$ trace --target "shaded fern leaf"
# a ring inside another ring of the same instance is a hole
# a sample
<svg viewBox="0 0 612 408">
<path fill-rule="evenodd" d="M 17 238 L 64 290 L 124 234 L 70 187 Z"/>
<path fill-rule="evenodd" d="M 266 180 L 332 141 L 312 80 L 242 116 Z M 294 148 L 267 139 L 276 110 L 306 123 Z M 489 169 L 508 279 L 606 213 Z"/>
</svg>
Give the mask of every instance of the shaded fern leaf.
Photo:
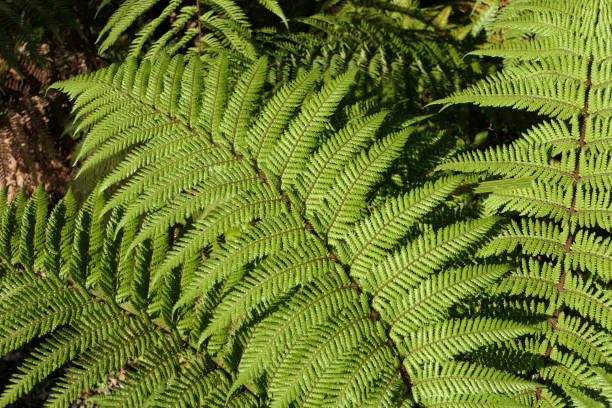
<svg viewBox="0 0 612 408">
<path fill-rule="evenodd" d="M 186 48 L 191 53 L 199 54 L 205 49 L 220 49 L 227 48 L 250 59 L 257 55 L 251 38 L 250 27 L 246 14 L 234 0 L 203 0 L 199 1 L 169 0 L 157 16 L 138 28 L 135 39 L 129 44 L 131 56 L 139 56 L 146 48 L 146 57 L 152 58 L 164 52 L 175 53 Z M 108 50 L 129 28 L 136 24 L 137 20 L 159 4 L 159 0 L 125 0 L 112 15 L 100 33 L 99 40 L 103 40 L 99 47 L 101 52 Z M 287 25 L 287 20 L 277 0 L 257 0 L 265 7 L 280 18 Z M 167 23 L 171 28 L 164 28 Z"/>
</svg>

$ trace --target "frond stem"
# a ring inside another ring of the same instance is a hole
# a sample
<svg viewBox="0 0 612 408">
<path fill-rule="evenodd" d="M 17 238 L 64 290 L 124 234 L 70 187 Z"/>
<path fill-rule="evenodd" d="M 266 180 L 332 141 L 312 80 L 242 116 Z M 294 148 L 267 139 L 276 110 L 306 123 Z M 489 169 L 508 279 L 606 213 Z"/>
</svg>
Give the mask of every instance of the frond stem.
<svg viewBox="0 0 612 408">
<path fill-rule="evenodd" d="M 585 85 L 585 93 L 584 102 L 579 119 L 580 137 L 576 150 L 576 154 L 575 167 L 573 173 L 574 180 L 572 184 L 572 198 L 571 205 L 569 209 L 569 214 L 576 214 L 576 207 L 578 191 L 578 182 L 581 178 L 580 173 L 580 161 L 583 150 L 586 144 L 585 142 L 587 130 L 587 122 L 589 118 L 589 99 L 592 86 L 592 79 L 593 57 L 592 52 L 587 63 L 587 75 Z M 549 320 L 551 324 L 553 331 L 560 330 L 557 325 L 560 314 L 564 311 L 565 307 L 563 300 L 560 301 Z M 559 294 L 565 292 L 565 282 L 568 274 L 572 274 L 572 271 L 563 266 L 558 282 L 555 286 Z M 575 234 L 573 230 L 568 235 L 568 237 L 563 247 L 565 253 L 567 254 L 572 252 L 571 248 L 574 242 Z M 549 339 L 544 356 L 545 364 L 549 365 L 554 346 Z M 536 396 L 538 400 L 542 400 L 542 386 L 536 389 Z M 572 228 L 571 225 L 566 224 L 567 228 Z M 580 272 L 576 271 L 577 275 Z"/>
</svg>

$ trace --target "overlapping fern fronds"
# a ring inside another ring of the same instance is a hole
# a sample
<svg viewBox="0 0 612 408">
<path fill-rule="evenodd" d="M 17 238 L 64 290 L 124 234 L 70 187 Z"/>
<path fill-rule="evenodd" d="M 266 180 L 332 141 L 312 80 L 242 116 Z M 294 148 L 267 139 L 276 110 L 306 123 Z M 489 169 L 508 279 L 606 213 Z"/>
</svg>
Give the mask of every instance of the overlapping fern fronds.
<svg viewBox="0 0 612 408">
<path fill-rule="evenodd" d="M 122 260 L 121 253 L 130 243 L 130 235 L 114 230 L 122 210 L 114 210 L 107 219 L 100 218 L 103 203 L 91 196 L 79 209 L 73 194 L 68 194 L 49 214 L 44 190 L 38 189 L 29 201 L 21 194 L 8 204 L 4 193 L 0 200 L 0 354 L 4 355 L 37 338 L 42 338 L 41 342 L 21 365 L 0 397 L 0 406 L 9 406 L 59 369 L 71 364 L 55 383 L 45 407 L 68 407 L 86 390 L 94 389 L 102 381 L 123 372 L 126 378 L 113 395 L 99 402 L 103 406 L 131 407 L 146 404 L 187 408 L 200 404 L 219 407 L 231 385 L 230 377 L 215 365 L 210 357 L 198 352 L 161 320 L 150 321 L 147 286 L 150 274 L 164 252 L 164 235 L 133 249 L 134 262 L 129 264 Z M 248 392 L 238 392 L 226 406 L 241 407 L 257 406 L 257 398 Z M 159 388 L 159 378 L 165 378 L 164 387 Z"/>
<path fill-rule="evenodd" d="M 287 77 L 291 78 L 304 67 L 324 67 L 332 72 L 341 72 L 352 66 L 357 66 L 370 81 L 359 81 L 362 95 L 381 94 L 385 103 L 413 108 L 436 97 L 440 97 L 463 86 L 470 69 L 463 61 L 462 45 L 445 34 L 434 25 L 428 24 L 426 19 L 431 13 L 429 9 L 421 7 L 404 7 L 387 2 L 348 1 L 329 6 L 332 10 L 324 8 L 317 14 L 296 20 L 307 27 L 303 30 L 285 32 L 278 29 L 262 29 L 254 33 L 255 39 L 271 58 L 276 80 L 281 81 Z"/>
<path fill-rule="evenodd" d="M 254 59 L 257 53 L 251 39 L 250 23 L 243 9 L 233 0 L 171 0 L 167 2 L 156 0 L 125 0 L 111 17 L 100 33 L 101 42 L 99 51 L 104 52 L 116 42 L 122 34 L 136 23 L 147 12 L 159 9 L 156 16 L 138 29 L 135 39 L 129 44 L 129 55 L 138 57 L 143 51 L 146 58 L 153 58 L 161 52 L 173 54 L 184 49 L 190 53 L 201 54 L 204 49 L 230 49 L 250 60 Z M 287 20 L 277 0 L 257 0 L 260 4 L 278 16 L 286 24 Z"/>
<path fill-rule="evenodd" d="M 479 247 L 499 222 L 496 217 L 429 222 L 427 216 L 470 180 L 460 176 L 435 179 L 371 207 L 367 198 L 413 132 L 410 127 L 380 132 L 386 113 L 350 115 L 341 128 L 332 127 L 332 118 L 349 92 L 356 70 L 341 74 L 323 86 L 317 85 L 318 71 L 305 72 L 260 105 L 259 96 L 269 67 L 264 57 L 239 74 L 234 87 L 228 60 L 222 56 L 205 68 L 198 58 L 163 57 L 153 61 L 131 62 L 57 84 L 74 98 L 80 127 L 91 127 L 79 156 L 85 159 L 82 171 L 103 165 L 111 168 L 98 187 L 110 197 L 98 211 L 115 222 L 116 234 L 126 241 L 116 262 L 117 281 L 130 280 L 138 295 L 117 291 L 117 303 L 129 300 L 152 321 L 159 320 L 233 376 L 232 392 L 248 387 L 274 407 L 372 406 L 387 407 L 468 403 L 529 405 L 537 385 L 503 370 L 473 362 L 469 355 L 483 347 L 538 331 L 539 326 L 516 320 L 491 318 L 458 311 L 456 302 L 470 303 L 507 272 L 509 267 L 469 256 L 469 250 Z M 151 393 L 168 382 L 166 374 L 159 374 L 145 391 Z M 144 246 L 149 251 L 144 259 L 139 250 Z"/>
<path fill-rule="evenodd" d="M 485 204 L 493 211 L 515 214 L 516 218 L 501 235 L 483 250 L 483 254 L 512 253 L 522 259 L 517 270 L 503 281 L 498 290 L 502 294 L 547 302 L 543 311 L 549 318 L 549 330 L 513 348 L 527 350 L 535 356 L 532 366 L 524 371 L 532 378 L 550 384 L 549 390 L 536 390 L 540 407 L 609 406 L 612 402 L 609 385 L 612 341 L 610 334 L 612 298 L 607 290 L 612 274 L 612 141 L 610 137 L 612 105 L 612 52 L 611 45 L 612 3 L 604 0 L 582 0 L 563 2 L 544 0 L 515 0 L 501 10 L 493 26 L 520 31 L 523 35 L 502 45 L 480 50 L 477 54 L 505 58 L 506 70 L 439 102 L 448 104 L 469 102 L 485 106 L 507 106 L 537 112 L 551 118 L 528 131 L 514 143 L 460 156 L 440 168 L 449 170 L 472 173 L 480 172 L 505 179 L 528 177 L 533 179 L 532 186 L 513 191 L 499 190 L 492 194 Z"/>
</svg>

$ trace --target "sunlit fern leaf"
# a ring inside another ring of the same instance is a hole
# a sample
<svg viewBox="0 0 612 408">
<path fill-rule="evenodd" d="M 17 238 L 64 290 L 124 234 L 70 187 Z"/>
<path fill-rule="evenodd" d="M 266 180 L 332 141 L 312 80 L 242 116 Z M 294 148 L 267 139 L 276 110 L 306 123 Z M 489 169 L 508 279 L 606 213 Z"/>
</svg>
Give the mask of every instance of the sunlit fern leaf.
<svg viewBox="0 0 612 408">
<path fill-rule="evenodd" d="M 484 82 L 479 83 L 455 96 L 438 101 L 437 103 L 449 103 L 475 102 L 482 106 L 508 106 L 537 112 L 541 114 L 562 119 L 568 119 L 573 116 L 580 113 L 582 106 L 581 96 L 584 92 L 583 85 L 576 86 L 576 82 L 570 78 L 560 78 L 555 81 L 546 81 L 542 77 L 520 76 L 501 72 Z M 585 69 L 584 61 L 580 59 L 581 64 L 575 67 L 576 71 Z"/>
<path fill-rule="evenodd" d="M 261 5 L 262 5 L 280 18 L 285 24 L 286 25 L 288 24 L 287 19 L 281 7 L 278 2 L 278 0 L 258 0 Z"/>
<path fill-rule="evenodd" d="M 103 343 L 99 344 L 83 353 L 62 379 L 60 379 L 53 389 L 47 404 L 50 407 L 63 407 L 76 400 L 84 389 L 89 389 L 99 382 L 104 380 L 105 376 L 118 369 L 128 361 L 143 353 L 145 347 L 155 344 L 156 338 L 161 333 L 153 331 L 137 321 L 133 321 L 130 325 L 117 332 Z"/>
<path fill-rule="evenodd" d="M 415 329 L 427 323 L 443 321 L 448 318 L 450 308 L 458 299 L 467 298 L 505 274 L 508 270 L 507 265 L 484 265 L 478 268 L 472 268 L 450 269 L 438 275 L 433 280 L 425 280 L 414 290 L 410 292 L 408 297 L 404 298 L 394 306 L 394 310 L 390 314 L 390 336 L 396 341 L 410 334 Z"/>
<path fill-rule="evenodd" d="M 513 106 L 518 109 L 535 110 L 553 118 L 534 127 L 513 143 L 461 155 L 442 165 L 441 169 L 506 178 L 532 177 L 534 181 L 530 187 L 493 192 L 485 203 L 487 210 L 518 215 L 497 238 L 481 251 L 482 256 L 512 253 L 522 260 L 514 273 L 504 279 L 497 290 L 502 293 L 524 298 L 528 302 L 546 300 L 544 311 L 550 322 L 545 335 L 536 335 L 534 352 L 540 364 L 525 373 L 553 385 L 549 391 L 536 393 L 540 406 L 571 406 L 598 405 L 605 401 L 602 387 L 586 380 L 592 375 L 589 366 L 610 364 L 610 297 L 607 291 L 612 271 L 612 247 L 608 232 L 612 226 L 612 195 L 611 151 L 609 141 L 611 95 L 610 70 L 610 24 L 612 20 L 612 3 L 596 0 L 579 0 L 568 2 L 554 2 L 547 0 L 514 0 L 500 10 L 495 27 L 510 28 L 518 34 L 504 43 L 477 51 L 479 55 L 505 57 L 506 67 L 503 71 L 437 103 L 449 104 L 467 102 L 491 106 Z M 535 302 L 523 311 L 537 312 Z"/>
<path fill-rule="evenodd" d="M 118 265 L 116 254 L 119 250 L 119 246 L 121 242 L 121 236 L 115 238 L 115 229 L 119 218 L 121 214 L 121 209 L 116 209 L 110 216 L 103 236 L 101 240 L 103 243 L 98 263 L 94 265 L 87 278 L 86 287 L 99 287 L 102 292 L 107 296 L 112 297 L 116 295 L 117 281 L 117 277 L 116 272 Z"/>
<path fill-rule="evenodd" d="M 597 374 L 593 380 L 593 384 L 598 388 L 602 390 L 602 393 L 608 404 L 612 401 L 612 377 L 608 372 L 607 374 L 603 367 L 593 367 L 593 371 Z"/>
<path fill-rule="evenodd" d="M 342 164 L 346 158 L 354 156 L 362 147 L 370 142 L 386 116 L 387 112 L 380 113 L 356 119 L 338 132 L 338 136 L 328 140 L 318 148 L 312 159 L 312 165 L 303 176 L 307 182 L 301 184 L 305 187 L 300 193 L 305 207 L 313 207 L 321 204 L 324 199 L 324 195 L 332 185 L 342 170 Z"/>
<path fill-rule="evenodd" d="M 0 277 L 0 350 L 4 355 L 36 337 L 45 338 L 34 349 L 31 356 L 21 363 L 0 397 L 0 406 L 8 406 L 68 363 L 71 367 L 55 384 L 45 406 L 68 406 L 85 391 L 112 376 L 115 370 L 127 368 L 126 391 L 119 396 L 120 406 L 141 406 L 136 402 L 161 397 L 160 384 L 167 384 L 173 372 L 179 372 L 184 359 L 198 360 L 196 350 L 170 333 L 172 326 L 153 324 L 143 307 L 150 301 L 142 279 L 149 279 L 150 269 L 164 253 L 163 240 L 154 239 L 148 251 L 140 253 L 135 263 L 122 265 L 124 269 L 131 267 L 138 269 L 119 277 L 120 272 L 112 267 L 124 258 L 119 252 L 126 253 L 128 246 L 120 243 L 128 234 L 115 234 L 116 214 L 108 219 L 99 218 L 100 196 L 93 196 L 76 212 L 70 194 L 50 212 L 49 219 L 35 218 L 30 223 L 31 213 L 28 208 L 43 208 L 40 190 L 29 200 L 18 198 L 11 204 L 2 206 L 2 224 L 21 213 L 20 232 L 12 232 L 21 239 L 9 248 L 11 255 L 2 259 L 2 273 Z M 206 359 L 205 369 L 212 374 L 209 381 L 199 382 L 192 400 L 209 399 L 220 406 L 225 400 L 225 393 L 219 394 L 219 382 L 213 378 L 224 378 L 226 390 L 230 385 L 224 374 L 214 373 L 217 367 Z M 177 358 L 165 360 L 165 368 L 150 376 L 131 374 L 132 370 L 143 373 L 154 349 L 159 351 L 152 356 L 176 353 Z M 7 262 L 25 249 L 35 256 L 33 265 L 42 265 L 34 270 L 18 263 L 13 265 Z M 77 265 L 62 260 L 62 248 L 68 248 L 67 261 L 73 258 L 73 249 L 83 251 Z M 163 393 L 182 393 L 183 382 L 164 387 Z M 44 230 L 44 248 L 34 250 L 41 242 L 35 234 Z M 120 293 L 126 293 L 129 303 L 118 304 Z M 237 394 L 237 401 L 250 400 Z M 66 225 L 76 225 L 75 229 L 65 230 Z M 90 228 L 100 222 L 100 227 Z"/>
<path fill-rule="evenodd" d="M 307 285 L 286 303 L 284 310 L 277 311 L 257 326 L 248 344 L 241 362 L 241 370 L 236 384 L 254 381 L 270 369 L 272 365 L 278 364 L 279 360 L 300 337 L 306 334 L 309 326 L 320 324 L 341 310 L 343 306 L 359 301 L 357 294 L 351 287 L 347 279 L 340 275 L 327 280 L 322 280 L 316 284 Z"/>
<path fill-rule="evenodd" d="M 273 401 L 273 407 L 286 406 L 292 401 L 296 400 L 306 402 L 311 388 L 317 386 L 317 381 L 335 359 L 352 350 L 351 342 L 357 342 L 365 348 L 371 347 L 383 336 L 382 326 L 372 321 L 369 317 L 369 308 L 363 303 L 349 306 L 340 313 L 324 323 L 313 327 L 306 335 L 299 339 L 293 348 L 284 356 L 275 370 L 271 372 L 268 391 Z M 394 371 L 394 356 L 391 352 L 382 365 L 387 371 Z"/>
<path fill-rule="evenodd" d="M 268 258 L 259 265 L 255 271 L 239 283 L 231 294 L 225 297 L 218 307 L 216 315 L 203 335 L 209 335 L 226 327 L 238 317 L 258 308 L 262 305 L 270 306 L 268 298 L 277 299 L 284 293 L 289 293 L 299 285 L 306 285 L 323 279 L 326 271 L 335 267 L 333 261 L 329 259 L 328 254 L 315 246 L 310 247 L 306 242 L 305 248 L 297 248 L 289 250 L 277 256 Z"/>
<path fill-rule="evenodd" d="M 178 373 L 181 355 L 186 355 L 180 344 L 171 340 L 166 341 L 162 340 L 157 344 L 149 349 L 145 353 L 139 360 L 139 364 L 132 370 L 125 372 L 125 381 L 122 382 L 123 387 L 114 394 L 109 395 L 101 405 L 112 407 L 135 407 L 144 405 L 150 396 L 156 392 L 158 388 L 162 388 L 164 385 L 159 383 L 160 379 L 170 379 Z"/>
<path fill-rule="evenodd" d="M 370 270 L 370 274 L 359 277 L 373 288 L 375 297 L 373 301 L 386 313 L 392 311 L 394 303 L 399 302 L 402 294 L 406 293 L 436 272 L 437 270 L 463 252 L 477 244 L 490 231 L 497 221 L 494 217 L 482 220 L 454 223 L 446 227 L 419 236 L 383 258 L 380 262 L 374 264 Z"/>
<path fill-rule="evenodd" d="M 341 237 L 346 235 L 354 224 L 362 215 L 366 206 L 366 201 L 368 193 L 382 177 L 385 171 L 398 155 L 409 136 L 412 130 L 407 129 L 392 134 L 383 139 L 376 142 L 367 151 L 363 151 L 359 154 L 341 171 L 332 184 L 327 197 L 317 208 L 315 217 L 320 224 L 325 236 L 330 238 L 330 242 L 336 243 Z"/>
<path fill-rule="evenodd" d="M 108 38 L 100 46 L 101 51 L 103 51 L 109 47 L 119 36 L 126 29 L 142 14 L 153 6 L 158 0 L 149 0 L 140 2 L 133 0 L 126 0 L 109 19 L 108 24 L 100 31 L 100 37 L 104 35 L 108 32 Z"/>
<path fill-rule="evenodd" d="M 10 291 L 2 293 L 3 308 L 0 317 L 3 326 L 0 344 L 0 353 L 4 355 L 26 343 L 36 337 L 52 332 L 61 325 L 68 324 L 78 318 L 92 308 L 86 297 L 63 286 L 58 282 L 50 279 L 33 286 L 26 276 L 15 279 L 8 275 L 4 283 L 9 285 Z M 40 310 L 46 310 L 45 314 L 40 313 Z"/>
<path fill-rule="evenodd" d="M 569 395 L 573 404 L 577 408 L 585 408 L 590 407 L 597 408 L 601 408 L 605 407 L 604 403 L 596 400 L 592 398 L 578 389 L 568 389 L 567 392 Z"/>
<path fill-rule="evenodd" d="M 520 323 L 510 326 L 507 322 L 494 319 L 488 319 L 476 318 L 447 321 L 415 331 L 407 335 L 405 339 L 405 346 L 409 351 L 407 355 L 410 361 L 417 364 L 441 359 L 445 356 L 449 359 L 455 356 L 483 346 L 487 343 L 494 343 L 509 338 L 513 338 L 533 332 L 533 328 Z"/>
<path fill-rule="evenodd" d="M 287 128 L 270 150 L 269 156 L 262 157 L 262 166 L 277 178 L 286 187 L 296 184 L 295 180 L 300 169 L 305 168 L 306 161 L 318 143 L 317 136 L 321 135 L 331 117 L 335 112 L 339 104 L 349 91 L 356 72 L 352 70 L 335 79 L 308 100 L 299 113 L 289 124 Z"/>
<path fill-rule="evenodd" d="M 499 371 L 466 363 L 449 362 L 445 364 L 433 363 L 426 364 L 421 372 L 414 374 L 410 368 L 406 367 L 411 375 L 412 382 L 417 401 L 426 401 L 431 398 L 448 397 L 451 401 L 455 398 L 472 394 L 491 395 L 493 404 L 497 398 L 496 394 L 503 392 L 511 394 L 523 392 L 533 388 L 534 383 Z"/>
<path fill-rule="evenodd" d="M 197 359 L 185 363 L 174 376 L 170 380 L 167 389 L 162 392 L 152 403 L 158 406 L 174 406 L 184 408 L 200 405 L 204 403 L 208 406 L 223 406 L 220 400 L 212 401 L 206 401 L 206 397 L 211 394 L 217 389 L 222 387 L 227 384 L 227 380 L 222 373 L 217 370 L 211 369 L 211 363 Z"/>
<path fill-rule="evenodd" d="M 488 287 L 507 273 L 507 268 L 471 255 L 489 239 L 500 220 L 494 216 L 475 220 L 452 211 L 436 220 L 439 205 L 454 207 L 450 197 L 475 178 L 446 177 L 408 187 L 406 194 L 381 202 L 370 200 L 377 184 L 399 156 L 414 128 L 388 123 L 383 129 L 384 112 L 366 116 L 358 110 L 342 109 L 350 102 L 354 68 L 317 85 L 318 72 L 305 74 L 261 101 L 258 92 L 269 68 L 263 58 L 243 69 L 229 64 L 223 55 L 204 65 L 181 56 L 113 66 L 57 85 L 75 99 L 77 122 L 91 130 L 80 155 L 91 168 L 111 157 L 118 159 L 80 209 L 69 217 L 75 219 L 71 240 L 57 287 L 71 281 L 86 303 L 124 311 L 128 320 L 123 330 L 113 330 L 103 344 L 95 344 L 80 354 L 55 387 L 48 405 L 64 406 L 117 370 L 127 370 L 126 387 L 98 400 L 137 405 L 141 401 L 160 406 L 224 405 L 249 406 L 257 397 L 273 406 L 415 406 L 420 400 L 469 398 L 525 400 L 516 393 L 537 387 L 507 370 L 470 361 L 478 349 L 541 331 L 540 325 L 503 318 L 489 319 L 476 311 Z M 444 344 L 444 353 L 425 352 L 419 342 L 425 338 Z M 431 320 L 402 312 L 411 307 L 431 310 Z M 444 373 L 465 374 L 466 379 L 450 379 L 438 389 Z M 186 355 L 163 357 L 178 342 Z M 159 371 L 152 361 L 151 350 L 160 350 Z M 81 307 L 71 319 L 83 318 L 89 311 Z M 321 162 L 321 177 L 307 168 Z M 317 191 L 317 200 L 306 200 L 309 191 Z"/>
<path fill-rule="evenodd" d="M 449 405 L 459 407 L 466 406 L 478 408 L 522 408 L 533 407 L 533 406 L 529 398 L 521 397 L 520 394 L 514 398 L 510 398 L 490 395 L 457 395 L 450 398 L 439 398 L 441 397 L 428 398 L 423 401 L 424 406 L 435 408 L 447 406 Z"/>
<path fill-rule="evenodd" d="M 266 106 L 248 132 L 249 136 L 247 140 L 249 144 L 249 150 L 253 153 L 255 161 L 263 161 L 272 154 L 272 150 L 285 127 L 292 118 L 293 114 L 300 105 L 306 96 L 312 89 L 320 72 L 314 69 L 312 72 L 301 75 L 297 80 L 286 85 L 278 91 Z"/>
<path fill-rule="evenodd" d="M 255 107 L 265 81 L 265 76 L 267 69 L 267 58 L 260 58 L 248 71 L 244 73 L 235 87 L 235 89 L 228 101 L 223 119 L 220 125 L 222 135 L 224 144 L 239 153 L 246 152 L 244 141 L 248 123 L 251 116 L 251 110 Z"/>
</svg>

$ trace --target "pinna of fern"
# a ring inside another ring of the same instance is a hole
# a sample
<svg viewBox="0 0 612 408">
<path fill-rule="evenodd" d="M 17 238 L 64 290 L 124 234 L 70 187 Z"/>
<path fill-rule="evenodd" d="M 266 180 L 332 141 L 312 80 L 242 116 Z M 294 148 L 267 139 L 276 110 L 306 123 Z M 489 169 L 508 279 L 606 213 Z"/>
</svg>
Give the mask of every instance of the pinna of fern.
<svg viewBox="0 0 612 408">
<path fill-rule="evenodd" d="M 511 106 L 517 109 L 536 111 L 551 118 L 527 131 L 521 138 L 511 144 L 462 155 L 441 166 L 443 170 L 481 174 L 507 179 L 528 177 L 533 180 L 530 186 L 514 191 L 500 190 L 492 193 L 485 203 L 490 211 L 514 214 L 514 221 L 482 251 L 483 255 L 508 253 L 515 254 L 520 261 L 517 270 L 502 281 L 498 291 L 502 294 L 546 302 L 544 312 L 549 318 L 549 328 L 529 341 L 512 347 L 525 349 L 534 356 L 533 366 L 525 372 L 532 378 L 550 385 L 549 390 L 536 390 L 540 407 L 609 406 L 612 402 L 610 387 L 611 314 L 612 298 L 607 290 L 612 274 L 612 147 L 610 136 L 612 103 L 612 86 L 609 79 L 612 71 L 611 44 L 612 5 L 609 1 L 587 0 L 564 2 L 514 0 L 500 11 L 494 26 L 522 31 L 523 35 L 505 44 L 479 50 L 477 54 L 505 58 L 505 70 L 437 103 L 449 104 L 469 102 L 487 106 Z"/>
<path fill-rule="evenodd" d="M 427 222 L 427 217 L 470 180 L 462 176 L 435 178 L 368 208 L 368 197 L 411 136 L 411 127 L 381 132 L 386 113 L 354 114 L 340 127 L 334 127 L 332 117 L 346 101 L 356 69 L 340 74 L 323 86 L 318 85 L 319 71 L 304 72 L 265 101 L 258 100 L 269 65 L 264 57 L 234 77 L 224 55 L 205 67 L 199 58 L 162 57 L 154 61 L 132 61 L 56 84 L 74 99 L 79 126 L 89 129 L 80 153 L 82 171 L 101 166 L 107 170 L 98 190 L 109 197 L 100 205 L 100 220 L 116 214 L 113 237 L 122 236 L 121 255 L 115 260 L 121 282 L 122 271 L 141 271 L 139 247 L 150 245 L 151 257 L 143 271 L 126 278 L 140 289 L 136 304 L 150 322 L 162 321 L 171 331 L 210 358 L 230 376 L 233 385 L 228 395 L 248 388 L 271 407 L 323 406 L 411 407 L 470 403 L 492 406 L 531 406 L 538 385 L 511 373 L 471 361 L 469 354 L 497 342 L 520 338 L 541 329 L 536 323 L 463 313 L 454 307 L 459 301 L 468 304 L 510 270 L 505 265 L 468 255 L 472 249 L 480 247 L 497 226 L 497 217 L 449 220 L 444 226 Z M 160 373 L 146 390 L 153 394 L 168 380 Z M 129 292 L 117 291 L 118 303 L 130 299 Z"/>
</svg>

